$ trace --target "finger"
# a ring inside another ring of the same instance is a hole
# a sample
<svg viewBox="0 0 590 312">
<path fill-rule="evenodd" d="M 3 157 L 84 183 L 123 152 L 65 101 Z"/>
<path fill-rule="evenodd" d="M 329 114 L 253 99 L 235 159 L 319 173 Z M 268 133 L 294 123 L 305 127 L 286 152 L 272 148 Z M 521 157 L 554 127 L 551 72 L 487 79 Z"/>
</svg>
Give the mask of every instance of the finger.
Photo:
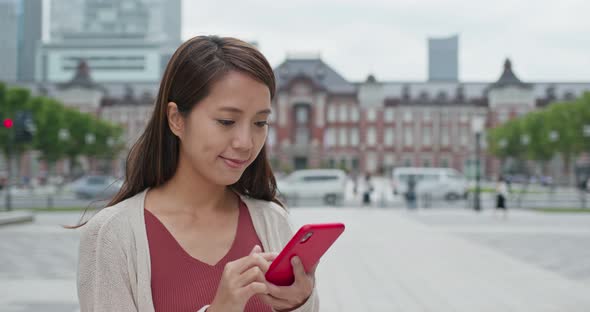
<svg viewBox="0 0 590 312">
<path fill-rule="evenodd" d="M 276 298 L 270 295 L 261 294 L 263 295 L 258 295 L 258 296 L 262 301 L 268 305 L 269 305 L 275 310 L 286 310 L 292 307 L 292 305 L 289 301 L 282 299 Z"/>
<path fill-rule="evenodd" d="M 260 246 L 259 245 L 255 245 L 252 250 L 251 249 L 250 255 L 257 253 L 260 253 L 262 251 Z"/>
<path fill-rule="evenodd" d="M 293 291 L 292 286 L 278 286 L 269 282 L 267 284 L 267 294 L 275 298 L 285 300 L 289 299 L 292 297 L 292 293 Z"/>
<path fill-rule="evenodd" d="M 259 253 L 251 254 L 241 258 L 230 263 L 233 268 L 240 273 L 241 273 L 253 266 L 252 261 L 258 261 L 257 258 L 262 258 L 268 262 L 272 261 L 277 257 L 277 253 L 273 252 L 263 252 Z"/>
<path fill-rule="evenodd" d="M 259 267 L 255 266 L 254 266 L 243 273 L 239 276 L 236 282 L 238 287 L 243 287 L 251 283 L 256 282 L 260 282 L 264 283 L 265 281 L 264 275 L 262 271 Z"/>
<path fill-rule="evenodd" d="M 295 278 L 295 282 L 304 280 L 307 276 L 307 275 L 304 268 L 302 263 L 299 257 L 296 256 L 291 259 L 291 263 L 293 267 L 293 271 Z"/>
<path fill-rule="evenodd" d="M 239 275 L 253 266 L 258 265 L 259 267 L 268 269 L 269 264 L 276 258 L 277 254 L 273 252 L 271 253 L 257 253 L 241 258 L 237 260 L 232 263 L 232 267 Z"/>
<path fill-rule="evenodd" d="M 242 298 L 248 299 L 254 295 L 260 294 L 258 295 L 266 294 L 267 292 L 267 286 L 265 283 L 257 282 L 253 282 L 239 289 L 238 292 L 239 296 L 244 297 Z"/>
</svg>

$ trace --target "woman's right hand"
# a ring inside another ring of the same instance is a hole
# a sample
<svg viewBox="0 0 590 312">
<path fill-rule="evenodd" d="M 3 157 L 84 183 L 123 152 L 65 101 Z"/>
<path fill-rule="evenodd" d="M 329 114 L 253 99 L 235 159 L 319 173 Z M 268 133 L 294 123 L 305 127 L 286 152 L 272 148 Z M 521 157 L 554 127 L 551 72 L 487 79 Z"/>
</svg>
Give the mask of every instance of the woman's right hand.
<svg viewBox="0 0 590 312">
<path fill-rule="evenodd" d="M 257 244 L 253 249 L 249 255 L 247 256 L 226 264 L 214 299 L 206 312 L 242 312 L 249 299 L 253 296 L 259 294 L 268 294 L 266 281 L 264 276 L 269 267 L 271 262 L 276 258 L 277 253 L 261 253 L 261 249 Z"/>
</svg>

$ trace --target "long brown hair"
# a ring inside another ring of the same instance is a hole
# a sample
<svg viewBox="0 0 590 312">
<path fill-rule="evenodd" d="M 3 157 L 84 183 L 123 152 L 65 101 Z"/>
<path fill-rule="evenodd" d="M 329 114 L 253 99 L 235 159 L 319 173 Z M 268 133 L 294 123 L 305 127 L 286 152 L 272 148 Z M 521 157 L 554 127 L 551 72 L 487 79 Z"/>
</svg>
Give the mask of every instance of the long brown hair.
<svg viewBox="0 0 590 312">
<path fill-rule="evenodd" d="M 246 74 L 268 86 L 272 100 L 275 94 L 275 78 L 272 68 L 264 56 L 252 45 L 235 38 L 211 36 L 197 36 L 183 43 L 175 52 L 168 63 L 160 85 L 153 113 L 145 130 L 131 149 L 127 158 L 125 180 L 120 190 L 106 206 L 111 206 L 123 201 L 143 191 L 147 188 L 159 186 L 171 179 L 177 169 L 178 163 L 180 140 L 170 130 L 167 117 L 167 103 L 172 102 L 176 103 L 181 114 L 186 117 L 197 103 L 207 96 L 213 83 L 232 70 L 239 71 Z M 266 145 L 236 183 L 230 186 L 236 192 L 254 198 L 274 202 L 284 207 L 276 196 L 277 189 L 275 177 L 267 157 Z"/>
</svg>

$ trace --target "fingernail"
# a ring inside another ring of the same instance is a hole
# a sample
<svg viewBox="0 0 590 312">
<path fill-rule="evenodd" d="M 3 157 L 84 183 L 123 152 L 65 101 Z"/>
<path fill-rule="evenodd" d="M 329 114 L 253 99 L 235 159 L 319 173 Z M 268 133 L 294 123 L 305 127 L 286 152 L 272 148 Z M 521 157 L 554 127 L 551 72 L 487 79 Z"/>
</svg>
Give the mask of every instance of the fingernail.
<svg viewBox="0 0 590 312">
<path fill-rule="evenodd" d="M 293 257 L 291 261 L 294 266 L 296 264 L 299 263 L 299 259 L 296 255 L 295 257 Z"/>
</svg>

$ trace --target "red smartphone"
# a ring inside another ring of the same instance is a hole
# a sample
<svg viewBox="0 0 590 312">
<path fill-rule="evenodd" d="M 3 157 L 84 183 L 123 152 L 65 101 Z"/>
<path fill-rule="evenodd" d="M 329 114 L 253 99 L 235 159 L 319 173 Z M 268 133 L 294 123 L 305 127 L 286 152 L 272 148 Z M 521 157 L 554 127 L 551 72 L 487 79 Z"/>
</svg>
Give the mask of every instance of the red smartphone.
<svg viewBox="0 0 590 312">
<path fill-rule="evenodd" d="M 291 263 L 291 257 L 298 256 L 301 260 L 305 271 L 308 272 L 316 265 L 321 257 L 343 232 L 345 228 L 344 224 L 340 223 L 326 223 L 322 224 L 308 224 L 301 227 L 279 254 L 271 264 L 265 276 L 268 281 L 279 286 L 290 286 L 294 281 L 293 269 Z"/>
</svg>

